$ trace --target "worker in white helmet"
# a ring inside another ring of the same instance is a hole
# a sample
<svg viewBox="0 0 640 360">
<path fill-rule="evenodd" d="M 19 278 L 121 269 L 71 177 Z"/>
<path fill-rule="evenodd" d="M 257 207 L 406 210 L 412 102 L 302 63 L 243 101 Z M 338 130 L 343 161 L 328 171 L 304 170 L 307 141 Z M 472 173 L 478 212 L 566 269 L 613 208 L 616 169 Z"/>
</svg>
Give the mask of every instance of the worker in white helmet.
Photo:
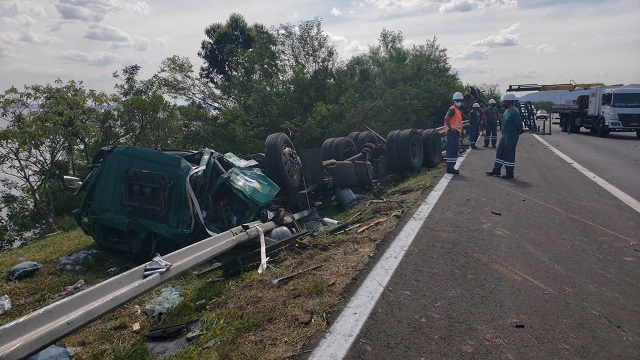
<svg viewBox="0 0 640 360">
<path fill-rule="evenodd" d="M 462 113 L 460 110 L 460 106 L 462 106 L 463 95 L 459 92 L 455 92 L 452 97 L 453 104 L 447 112 L 444 118 L 444 128 L 446 139 L 446 172 L 450 174 L 458 174 L 459 170 L 455 168 L 458 156 L 459 142 L 463 127 Z"/>
<path fill-rule="evenodd" d="M 479 110 L 480 106 L 477 102 L 472 105 L 472 110 L 468 112 L 469 124 L 469 132 L 470 148 L 477 149 L 476 142 L 479 136 L 480 124 L 480 117 Z"/>
<path fill-rule="evenodd" d="M 493 99 L 489 99 L 489 107 L 485 109 L 484 113 L 485 117 L 485 128 L 484 147 L 488 147 L 490 142 L 491 142 L 493 148 L 496 148 L 497 140 L 497 132 L 498 110 L 496 107 L 496 101 Z"/>
<path fill-rule="evenodd" d="M 502 134 L 496 153 L 496 157 L 493 169 L 485 174 L 495 176 L 501 175 L 501 169 L 504 164 L 506 174 L 501 177 L 507 179 L 512 179 L 514 176 L 515 160 L 517 143 L 520 135 L 524 132 L 522 119 L 519 110 L 514 106 L 517 99 L 513 93 L 508 93 L 503 96 L 503 105 L 504 111 L 501 124 Z"/>
</svg>

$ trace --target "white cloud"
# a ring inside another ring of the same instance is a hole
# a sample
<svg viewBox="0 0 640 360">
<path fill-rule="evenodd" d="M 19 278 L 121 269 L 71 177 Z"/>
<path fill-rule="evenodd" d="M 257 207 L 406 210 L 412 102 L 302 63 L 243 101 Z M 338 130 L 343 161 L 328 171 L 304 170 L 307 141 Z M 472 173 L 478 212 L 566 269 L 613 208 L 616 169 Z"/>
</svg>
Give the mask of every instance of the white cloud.
<svg viewBox="0 0 640 360">
<path fill-rule="evenodd" d="M 432 1 L 418 0 L 366 0 L 360 5 L 366 5 L 364 4 L 372 5 L 375 7 L 390 10 L 390 9 L 405 8 L 413 8 L 427 5 Z"/>
<path fill-rule="evenodd" d="M 341 15 L 342 13 L 342 11 L 338 8 L 334 8 L 336 7 L 332 8 L 331 13 L 332 15 L 337 16 Z"/>
<path fill-rule="evenodd" d="M 555 47 L 547 44 L 543 44 L 535 47 L 535 51 L 539 53 L 551 53 L 556 52 L 556 51 Z"/>
<path fill-rule="evenodd" d="M 75 6 L 57 5 L 56 8 L 62 18 L 66 20 L 77 20 L 86 21 L 93 22 L 91 21 L 99 22 L 104 19 L 104 15 L 100 13 L 97 13 L 89 9 L 84 8 Z"/>
<path fill-rule="evenodd" d="M 468 47 L 461 48 L 451 49 L 450 48 L 451 58 L 457 60 L 484 60 L 488 59 L 489 55 L 489 49 L 486 48 Z"/>
<path fill-rule="evenodd" d="M 330 33 L 325 31 L 324 33 L 328 36 L 329 40 L 335 44 L 339 54 L 347 58 L 353 55 L 362 53 L 368 51 L 368 46 L 360 44 L 357 40 L 349 40 L 343 36 L 338 35 L 334 35 Z"/>
<path fill-rule="evenodd" d="M 88 65 L 95 66 L 105 67 L 116 62 L 116 55 L 112 53 L 106 52 L 95 52 L 91 54 L 79 51 L 73 50 L 72 51 L 68 51 L 58 56 L 60 59 L 84 63 Z"/>
<path fill-rule="evenodd" d="M 449 0 L 441 3 L 438 11 L 442 13 L 451 12 L 466 12 L 479 10 L 483 12 L 486 10 L 505 9 L 517 7 L 517 0 Z"/>
<path fill-rule="evenodd" d="M 500 29 L 500 35 L 492 35 L 482 40 L 477 41 L 471 44 L 473 46 L 499 47 L 508 46 L 514 46 L 518 44 L 519 34 L 511 34 L 518 28 L 520 24 L 516 23 L 507 29 Z"/>
<path fill-rule="evenodd" d="M 7 13 L 11 12 L 21 14 L 27 14 L 35 16 L 46 16 L 46 14 L 42 7 L 36 2 L 32 1 L 12 0 L 3 0 L 0 4 L 0 9 Z"/>
<path fill-rule="evenodd" d="M 38 44 L 47 44 L 62 41 L 59 38 L 42 33 L 33 32 L 29 31 L 21 33 L 19 40 L 24 42 Z"/>
<path fill-rule="evenodd" d="M 141 15 L 145 15 L 149 14 L 150 8 L 150 7 L 147 3 L 143 2 L 138 2 L 132 4 L 126 3 L 125 5 L 128 9 L 132 10 L 136 13 Z"/>
<path fill-rule="evenodd" d="M 88 39 L 100 41 L 125 42 L 129 41 L 130 37 L 127 33 L 117 28 L 104 24 L 94 24 L 89 27 L 87 33 L 83 36 Z"/>
<path fill-rule="evenodd" d="M 111 47 L 115 49 L 124 48 L 130 48 L 134 49 L 138 51 L 143 51 L 148 49 L 149 45 L 149 40 L 143 37 L 136 36 L 125 42 L 114 42 Z"/>
<path fill-rule="evenodd" d="M 23 28 L 27 28 L 34 24 L 37 21 L 31 17 L 31 16 L 26 15 L 22 14 L 20 15 L 19 15 L 14 18 L 4 18 L 5 22 L 6 22 L 14 27 Z"/>
<path fill-rule="evenodd" d="M 298 19 L 300 16 L 301 15 L 297 12 L 294 13 L 287 16 L 290 19 Z"/>
</svg>

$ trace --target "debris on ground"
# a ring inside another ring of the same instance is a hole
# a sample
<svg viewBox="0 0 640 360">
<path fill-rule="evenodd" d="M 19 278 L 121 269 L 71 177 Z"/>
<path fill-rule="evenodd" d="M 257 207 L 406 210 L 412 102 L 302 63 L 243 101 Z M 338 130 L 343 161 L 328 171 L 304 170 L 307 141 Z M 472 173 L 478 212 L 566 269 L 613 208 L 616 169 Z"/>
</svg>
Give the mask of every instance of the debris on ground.
<svg viewBox="0 0 640 360">
<path fill-rule="evenodd" d="M 496 215 L 501 216 L 501 212 L 495 211 L 491 211 L 492 214 Z"/>
<path fill-rule="evenodd" d="M 135 334 L 136 333 L 140 330 L 140 324 L 139 322 L 135 322 L 137 323 L 132 324 L 132 330 Z"/>
<path fill-rule="evenodd" d="M 202 270 L 193 272 L 193 273 L 195 276 L 199 276 L 210 272 L 221 267 L 222 264 L 216 261 L 210 266 Z"/>
<path fill-rule="evenodd" d="M 76 270 L 81 270 L 83 264 L 93 262 L 93 257 L 97 252 L 97 250 L 83 250 L 78 252 L 65 256 L 59 259 L 59 264 L 63 266 L 64 270 L 69 270 L 67 271 Z"/>
<path fill-rule="evenodd" d="M 83 290 L 86 289 L 86 285 L 84 280 L 80 278 L 74 285 L 66 286 L 64 287 L 64 291 L 53 296 L 55 301 L 65 298 Z"/>
<path fill-rule="evenodd" d="M 27 359 L 28 360 L 50 360 L 48 359 L 63 360 L 72 359 L 75 354 L 80 348 L 68 348 L 52 345 Z"/>
<path fill-rule="evenodd" d="M 41 268 L 41 265 L 35 262 L 31 261 L 25 261 L 10 269 L 9 274 L 9 279 L 14 280 L 32 275 Z"/>
<path fill-rule="evenodd" d="M 149 332 L 145 336 L 149 341 L 147 344 L 147 348 L 153 359 L 160 359 L 177 355 L 185 348 L 188 342 L 196 338 L 200 333 L 201 320 L 197 319 L 183 324 L 167 327 Z"/>
<path fill-rule="evenodd" d="M 161 293 L 156 297 L 150 300 L 145 307 L 144 312 L 146 316 L 152 317 L 161 313 L 166 313 L 170 309 L 174 307 L 180 303 L 183 299 L 178 290 L 172 287 L 169 287 L 162 289 Z"/>
<path fill-rule="evenodd" d="M 378 224 L 387 220 L 389 218 L 385 217 L 384 218 L 380 218 L 368 224 L 361 227 L 355 232 L 358 233 L 358 234 Z"/>
<path fill-rule="evenodd" d="M 0 299 L 0 314 L 2 314 L 6 312 L 11 309 L 11 301 L 8 295 L 4 294 L 6 295 L 1 296 Z"/>
<path fill-rule="evenodd" d="M 321 219 L 321 224 L 325 226 L 328 226 L 338 224 L 338 221 L 327 217 Z"/>
<path fill-rule="evenodd" d="M 145 278 L 151 275 L 158 273 L 163 273 L 173 265 L 162 258 L 160 254 L 156 254 L 156 256 L 145 266 L 144 275 Z"/>
<path fill-rule="evenodd" d="M 289 280 L 305 272 L 319 268 L 323 266 L 323 263 L 319 265 L 313 266 L 294 273 L 290 275 L 273 280 L 272 281 L 273 284 L 277 284 L 283 281 Z"/>
</svg>

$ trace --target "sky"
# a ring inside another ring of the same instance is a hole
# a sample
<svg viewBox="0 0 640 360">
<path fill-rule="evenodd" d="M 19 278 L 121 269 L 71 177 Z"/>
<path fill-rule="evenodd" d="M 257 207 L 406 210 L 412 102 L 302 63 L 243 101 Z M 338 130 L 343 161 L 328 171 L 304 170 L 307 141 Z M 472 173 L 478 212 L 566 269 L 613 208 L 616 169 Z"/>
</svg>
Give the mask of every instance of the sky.
<svg viewBox="0 0 640 360">
<path fill-rule="evenodd" d="M 83 81 L 85 88 L 113 93 L 116 82 L 111 73 L 133 64 L 141 65 L 140 79 L 145 79 L 157 72 L 162 60 L 174 55 L 187 56 L 197 69 L 203 62 L 197 55 L 201 42 L 206 39 L 204 31 L 210 24 L 227 22 L 231 13 L 240 13 L 249 24 L 258 23 L 270 28 L 320 17 L 324 31 L 335 45 L 342 60 L 366 52 L 369 46 L 376 45 L 382 29 L 402 33 L 407 47 L 422 44 L 435 37 L 440 46 L 446 48 L 451 64 L 464 84 L 498 84 L 502 93 L 512 84 L 592 83 L 619 84 L 640 83 L 640 0 L 477 0 L 357 0 L 353 1 L 319 0 L 234 0 L 149 0 L 140 2 L 125 0 L 0 0 L 0 92 L 14 86 L 21 90 L 24 86 L 53 84 L 56 79 Z"/>
</svg>

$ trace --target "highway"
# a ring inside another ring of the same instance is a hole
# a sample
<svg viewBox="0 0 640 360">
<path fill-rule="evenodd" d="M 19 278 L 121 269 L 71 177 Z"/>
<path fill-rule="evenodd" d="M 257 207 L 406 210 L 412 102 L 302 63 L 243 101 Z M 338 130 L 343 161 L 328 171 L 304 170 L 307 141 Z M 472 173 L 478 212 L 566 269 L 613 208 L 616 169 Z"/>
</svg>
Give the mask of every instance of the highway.
<svg viewBox="0 0 640 360">
<path fill-rule="evenodd" d="M 616 135 L 603 139 L 581 134 L 554 132 L 553 136 L 522 135 L 518 147 L 514 181 L 485 176 L 493 163 L 495 152 L 491 149 L 471 150 L 460 166 L 460 175 L 444 175 L 451 178 L 409 244 L 404 247 L 397 268 L 390 268 L 390 279 L 363 277 L 348 297 L 372 299 L 371 312 L 348 307 L 344 314 L 336 315 L 324 340 L 316 346 L 310 358 L 389 359 L 629 359 L 640 357 L 640 223 L 638 181 L 640 177 L 640 141 L 625 135 Z M 380 259 L 389 262 L 395 255 L 387 253 L 420 215 L 414 214 L 379 251 Z M 612 193 L 613 186 L 629 196 L 626 203 Z M 587 176 L 579 170 L 576 162 L 596 175 Z M 563 157 L 551 150 L 541 139 L 561 151 Z M 595 183 L 596 176 L 605 179 L 610 186 Z"/>
</svg>

